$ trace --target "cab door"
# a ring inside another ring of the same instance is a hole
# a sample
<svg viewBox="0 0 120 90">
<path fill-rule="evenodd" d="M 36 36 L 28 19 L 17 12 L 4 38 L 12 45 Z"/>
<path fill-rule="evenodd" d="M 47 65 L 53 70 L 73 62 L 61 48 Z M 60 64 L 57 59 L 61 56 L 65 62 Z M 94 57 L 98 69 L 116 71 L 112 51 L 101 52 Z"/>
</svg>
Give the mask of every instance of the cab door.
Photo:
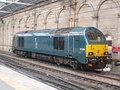
<svg viewBox="0 0 120 90">
<path fill-rule="evenodd" d="M 80 45 L 80 36 L 74 36 L 73 39 L 74 37 L 73 42 L 73 54 L 76 59 L 79 55 Z"/>
<path fill-rule="evenodd" d="M 74 57 L 72 56 L 79 52 L 80 43 L 79 45 L 80 41 L 79 38 L 81 37 L 78 36 L 69 36 L 68 45 L 68 54 L 70 57 Z"/>
</svg>

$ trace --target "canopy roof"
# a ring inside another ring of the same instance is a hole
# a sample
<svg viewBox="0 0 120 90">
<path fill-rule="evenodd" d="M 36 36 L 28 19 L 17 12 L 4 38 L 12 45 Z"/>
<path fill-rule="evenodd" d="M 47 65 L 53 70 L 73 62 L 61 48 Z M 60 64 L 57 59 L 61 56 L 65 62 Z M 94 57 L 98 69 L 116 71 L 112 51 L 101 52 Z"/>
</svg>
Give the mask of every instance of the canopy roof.
<svg viewBox="0 0 120 90">
<path fill-rule="evenodd" d="M 1 17 L 10 13 L 12 13 L 16 11 L 20 10 L 29 6 L 34 5 L 45 1 L 47 0 L 0 0 L 0 17 Z"/>
</svg>

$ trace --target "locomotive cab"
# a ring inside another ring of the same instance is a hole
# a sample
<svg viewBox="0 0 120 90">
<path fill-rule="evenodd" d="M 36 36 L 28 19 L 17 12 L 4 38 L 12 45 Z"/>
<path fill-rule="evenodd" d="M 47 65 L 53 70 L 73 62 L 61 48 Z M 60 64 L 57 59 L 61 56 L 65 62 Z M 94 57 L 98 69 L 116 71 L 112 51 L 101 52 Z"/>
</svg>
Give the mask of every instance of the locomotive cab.
<svg viewBox="0 0 120 90">
<path fill-rule="evenodd" d="M 90 27 L 87 31 L 86 29 L 85 35 L 87 43 L 86 46 L 86 58 L 88 62 L 87 67 L 89 69 L 101 69 L 105 68 L 105 67 L 109 60 L 108 47 L 104 34 L 100 31 L 95 28 Z"/>
</svg>

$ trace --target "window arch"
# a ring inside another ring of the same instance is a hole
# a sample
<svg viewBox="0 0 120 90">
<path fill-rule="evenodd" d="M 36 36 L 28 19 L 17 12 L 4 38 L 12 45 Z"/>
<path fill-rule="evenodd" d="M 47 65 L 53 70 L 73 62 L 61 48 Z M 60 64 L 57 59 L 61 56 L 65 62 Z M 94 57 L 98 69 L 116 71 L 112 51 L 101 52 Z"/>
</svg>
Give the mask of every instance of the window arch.
<svg viewBox="0 0 120 90">
<path fill-rule="evenodd" d="M 34 16 L 30 14 L 29 14 L 26 20 L 25 27 L 26 25 L 26 30 L 33 30 L 34 28 Z"/>
<path fill-rule="evenodd" d="M 44 16 L 43 13 L 42 15 L 40 11 L 40 15 L 39 13 L 36 19 L 36 28 L 37 30 L 41 29 L 45 29 L 45 23 Z"/>
<path fill-rule="evenodd" d="M 57 28 L 56 19 L 55 13 L 51 11 L 50 10 L 46 17 L 46 28 L 49 29 L 53 28 Z"/>
<path fill-rule="evenodd" d="M 113 31 L 118 29 L 118 18 L 119 8 L 117 2 L 114 2 L 117 0 L 103 0 L 98 8 L 98 13 L 97 11 L 98 17 L 98 28 L 99 28 L 105 33 L 109 32 L 107 31 L 112 31 L 113 33 Z"/>
<path fill-rule="evenodd" d="M 58 14 L 58 28 L 69 27 L 70 27 L 70 10 L 65 6 L 63 6 L 63 7 Z"/>
<path fill-rule="evenodd" d="M 94 18 L 92 18 L 95 14 L 93 6 L 90 2 L 86 2 L 82 3 L 79 7 L 79 9 L 77 13 L 77 26 L 83 26 L 81 27 L 86 26 L 93 26 L 94 24 L 92 19 Z"/>
</svg>

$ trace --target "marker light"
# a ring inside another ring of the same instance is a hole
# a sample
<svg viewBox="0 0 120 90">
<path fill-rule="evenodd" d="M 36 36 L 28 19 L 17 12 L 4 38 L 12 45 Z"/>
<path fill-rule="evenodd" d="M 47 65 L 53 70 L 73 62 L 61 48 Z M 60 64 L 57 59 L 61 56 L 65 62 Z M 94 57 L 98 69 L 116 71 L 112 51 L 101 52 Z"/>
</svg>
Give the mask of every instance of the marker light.
<svg viewBox="0 0 120 90">
<path fill-rule="evenodd" d="M 93 55 L 93 52 L 89 52 L 88 55 Z"/>
</svg>

